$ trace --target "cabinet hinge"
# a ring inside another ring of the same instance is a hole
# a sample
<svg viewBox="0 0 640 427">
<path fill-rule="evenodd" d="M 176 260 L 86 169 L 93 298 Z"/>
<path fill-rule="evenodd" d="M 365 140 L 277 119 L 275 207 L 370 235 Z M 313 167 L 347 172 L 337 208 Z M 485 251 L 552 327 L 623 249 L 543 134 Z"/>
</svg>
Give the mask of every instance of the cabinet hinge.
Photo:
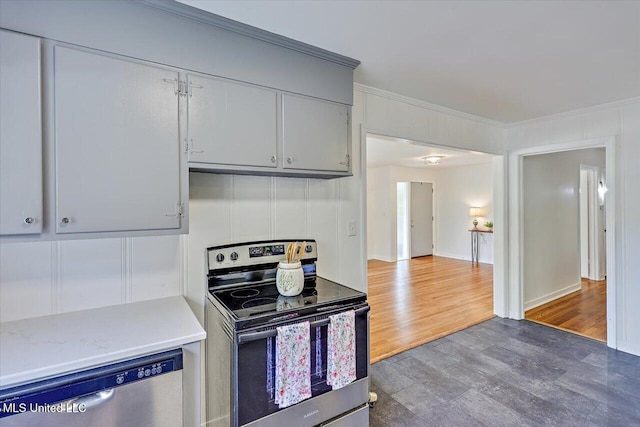
<svg viewBox="0 0 640 427">
<path fill-rule="evenodd" d="M 182 88 L 181 95 L 185 97 L 192 97 L 193 95 L 193 89 L 198 89 L 203 88 L 203 86 L 194 84 L 193 82 L 189 81 L 188 82 L 182 81 Z"/>
<path fill-rule="evenodd" d="M 185 144 L 185 153 L 188 154 L 200 154 L 204 152 L 203 150 L 193 150 L 194 146 L 193 139 L 186 139 L 184 140 Z"/>
<path fill-rule="evenodd" d="M 163 82 L 171 84 L 174 86 L 174 95 L 181 95 L 182 85 L 183 82 L 177 79 L 162 79 Z"/>
<path fill-rule="evenodd" d="M 165 82 L 174 84 L 174 94 L 181 97 L 186 97 L 188 93 L 188 87 L 186 82 L 182 80 L 172 79 L 173 80 L 167 79 L 163 79 Z"/>
<path fill-rule="evenodd" d="M 181 203 L 177 203 L 175 212 L 171 213 L 164 213 L 163 216 L 180 217 L 182 217 L 184 213 L 184 205 Z"/>
<path fill-rule="evenodd" d="M 350 155 L 347 154 L 345 157 L 345 162 L 340 162 L 338 163 L 347 167 L 350 167 L 351 165 L 351 159 Z"/>
</svg>

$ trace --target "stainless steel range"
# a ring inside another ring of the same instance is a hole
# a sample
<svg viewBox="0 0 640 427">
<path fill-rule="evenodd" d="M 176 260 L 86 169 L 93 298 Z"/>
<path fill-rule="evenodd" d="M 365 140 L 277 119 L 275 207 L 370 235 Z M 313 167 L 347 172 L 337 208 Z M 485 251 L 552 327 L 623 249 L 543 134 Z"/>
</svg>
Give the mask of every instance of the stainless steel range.
<svg viewBox="0 0 640 427">
<path fill-rule="evenodd" d="M 219 426 L 309 427 L 313 426 L 360 427 L 368 425 L 369 307 L 365 294 L 316 275 L 317 248 L 316 241 L 308 241 L 301 260 L 305 278 L 304 291 L 297 297 L 284 297 L 279 294 L 275 284 L 277 264 L 285 259 L 285 252 L 290 240 L 253 242 L 207 248 L 208 272 L 208 288 L 206 310 L 207 348 L 206 360 L 207 414 L 208 425 Z M 311 398 L 282 409 L 274 401 L 275 349 L 274 340 L 279 326 L 303 322 L 310 321 Z M 329 316 L 349 310 L 355 311 L 356 361 L 356 381 L 336 390 L 327 384 L 327 334 Z"/>
</svg>

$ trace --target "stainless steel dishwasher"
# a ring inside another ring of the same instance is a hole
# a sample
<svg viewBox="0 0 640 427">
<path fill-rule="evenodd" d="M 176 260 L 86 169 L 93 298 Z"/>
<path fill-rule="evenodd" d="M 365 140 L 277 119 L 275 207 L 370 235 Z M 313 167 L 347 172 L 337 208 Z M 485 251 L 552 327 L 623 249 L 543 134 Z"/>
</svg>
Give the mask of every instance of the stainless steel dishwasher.
<svg viewBox="0 0 640 427">
<path fill-rule="evenodd" d="M 90 369 L 11 388 L 0 390 L 0 426 L 5 427 L 21 426 L 40 427 L 62 426 L 67 427 L 116 427 L 129 426 L 170 427 L 183 426 L 182 399 L 182 349 L 178 349 Z"/>
</svg>

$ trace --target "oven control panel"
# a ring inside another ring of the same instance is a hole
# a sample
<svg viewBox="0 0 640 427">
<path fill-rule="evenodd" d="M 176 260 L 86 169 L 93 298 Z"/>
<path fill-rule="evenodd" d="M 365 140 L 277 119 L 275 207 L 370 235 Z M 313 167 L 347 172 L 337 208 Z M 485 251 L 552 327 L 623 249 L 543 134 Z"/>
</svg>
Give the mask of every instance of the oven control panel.
<svg viewBox="0 0 640 427">
<path fill-rule="evenodd" d="M 253 265 L 275 263 L 282 261 L 286 261 L 286 248 L 295 240 L 288 240 L 284 241 L 266 241 L 213 247 L 207 249 L 209 271 L 213 271 L 221 269 L 240 268 Z M 315 240 L 305 240 L 299 239 L 299 244 L 304 242 L 302 259 L 317 259 L 317 246 Z"/>
<path fill-rule="evenodd" d="M 285 255 L 285 244 L 278 244 L 276 245 L 271 245 L 257 246 L 249 247 L 249 254 L 250 258 L 270 256 Z"/>
</svg>

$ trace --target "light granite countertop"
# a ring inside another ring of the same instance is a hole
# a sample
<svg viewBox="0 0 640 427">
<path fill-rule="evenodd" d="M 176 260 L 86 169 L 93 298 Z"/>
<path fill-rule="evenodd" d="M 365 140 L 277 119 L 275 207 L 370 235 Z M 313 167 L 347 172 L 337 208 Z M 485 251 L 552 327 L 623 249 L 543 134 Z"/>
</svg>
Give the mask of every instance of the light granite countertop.
<svg viewBox="0 0 640 427">
<path fill-rule="evenodd" d="M 182 296 L 172 297 L 27 319 L 0 323 L 0 388 L 18 385 L 49 377 L 175 348 L 205 339 L 205 332 Z"/>
</svg>

